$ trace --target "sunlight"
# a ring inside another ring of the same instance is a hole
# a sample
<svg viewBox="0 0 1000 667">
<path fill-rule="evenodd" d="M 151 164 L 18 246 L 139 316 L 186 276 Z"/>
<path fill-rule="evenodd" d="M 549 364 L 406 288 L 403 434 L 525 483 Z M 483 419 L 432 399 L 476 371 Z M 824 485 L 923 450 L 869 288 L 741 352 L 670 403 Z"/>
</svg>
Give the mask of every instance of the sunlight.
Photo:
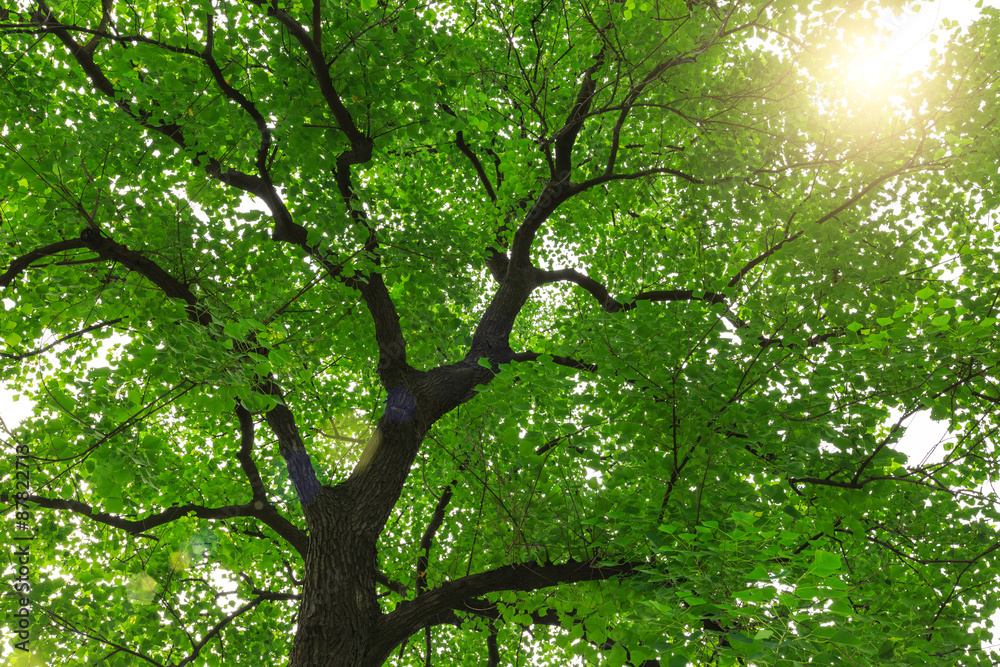
<svg viewBox="0 0 1000 667">
<path fill-rule="evenodd" d="M 966 27 L 979 16 L 981 5 L 998 6 L 996 0 L 981 2 L 974 0 L 931 0 L 912 3 L 899 13 L 889 9 L 881 10 L 877 16 L 871 16 L 878 33 L 871 39 L 857 39 L 853 46 L 858 50 L 849 61 L 848 79 L 860 88 L 879 89 L 892 86 L 896 80 L 926 70 L 930 65 L 935 54 L 941 51 L 958 29 Z"/>
</svg>

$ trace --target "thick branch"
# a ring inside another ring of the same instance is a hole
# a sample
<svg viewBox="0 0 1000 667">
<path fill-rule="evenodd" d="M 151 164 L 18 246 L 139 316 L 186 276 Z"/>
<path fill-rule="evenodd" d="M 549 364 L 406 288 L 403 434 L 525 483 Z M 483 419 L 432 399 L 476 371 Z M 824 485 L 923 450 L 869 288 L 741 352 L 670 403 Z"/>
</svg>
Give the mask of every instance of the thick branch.
<svg viewBox="0 0 1000 667">
<path fill-rule="evenodd" d="M 605 311 L 612 313 L 634 309 L 639 301 L 682 301 L 699 300 L 711 303 L 727 303 L 727 299 L 723 295 L 713 292 L 696 292 L 692 290 L 658 290 L 643 292 L 637 295 L 629 302 L 623 304 L 612 297 L 604 285 L 584 274 L 572 268 L 554 270 L 537 270 L 538 283 L 542 285 L 562 281 L 572 282 L 583 288 L 595 298 Z"/>
<path fill-rule="evenodd" d="M 76 41 L 70 33 L 70 29 L 83 30 L 72 26 L 65 26 L 55 22 L 45 4 L 41 2 L 41 6 L 48 16 L 37 13 L 35 18 L 40 30 L 52 32 L 61 41 L 68 52 L 76 61 L 95 89 L 113 101 L 117 107 L 133 118 L 143 127 L 167 138 L 186 151 L 191 147 L 180 126 L 172 123 L 163 124 L 154 122 L 151 112 L 135 109 L 125 95 L 119 92 L 94 60 L 90 50 Z M 203 167 L 209 176 L 250 194 L 266 198 L 267 189 L 263 180 L 231 168 L 224 169 L 220 161 L 211 157 L 204 159 L 207 153 L 196 151 L 191 161 L 196 165 Z M 101 37 L 110 37 L 120 41 L 142 41 L 157 44 L 154 40 L 145 39 L 139 36 L 117 37 L 102 33 Z M 196 52 L 179 47 L 170 47 L 174 51 L 199 56 Z"/>
<path fill-rule="evenodd" d="M 0 288 L 8 287 L 16 277 L 36 260 L 70 250 L 86 248 L 88 246 L 80 239 L 71 239 L 57 242 L 32 251 L 14 260 L 0 278 Z"/>
<path fill-rule="evenodd" d="M 492 201 L 496 202 L 497 198 L 496 194 L 483 167 L 481 162 L 472 150 L 470 146 L 466 143 L 462 131 L 456 133 L 456 144 L 459 149 L 471 162 L 478 176 L 488 195 Z"/>
<path fill-rule="evenodd" d="M 262 184 L 260 194 L 271 212 L 275 225 L 273 233 L 274 238 L 283 238 L 287 234 L 294 234 L 302 237 L 301 242 L 306 243 L 305 230 L 292 221 L 292 217 L 283 200 L 272 183 L 268 167 L 268 157 L 272 141 L 272 136 L 266 120 L 253 103 L 244 95 L 228 83 L 222 70 L 212 52 L 214 45 L 214 16 L 209 13 L 206 24 L 206 45 L 199 57 L 205 62 L 216 84 L 226 97 L 237 104 L 255 123 L 261 138 L 256 157 L 256 167 Z M 300 228 L 294 232 L 289 231 L 296 227 Z"/>
<path fill-rule="evenodd" d="M 250 484 L 253 500 L 265 500 L 267 494 L 264 484 L 252 455 L 255 438 L 255 432 L 252 414 L 241 405 L 237 405 L 236 410 L 241 436 L 240 440 L 241 444 L 237 457 L 242 469 Z"/>
<path fill-rule="evenodd" d="M 351 147 L 339 155 L 336 161 L 335 178 L 346 209 L 354 221 L 367 229 L 368 235 L 364 248 L 379 263 L 377 238 L 352 184 L 351 166 L 368 162 L 371 158 L 374 145 L 372 139 L 358 128 L 334 86 L 322 47 L 320 35 L 321 24 L 316 2 L 313 7 L 313 34 L 286 12 L 267 0 L 250 0 L 253 4 L 266 8 L 268 14 L 282 24 L 299 43 L 308 56 L 321 95 Z M 290 216 L 285 220 L 278 220 L 273 235 L 274 240 L 290 242 L 300 247 L 323 265 L 332 277 L 340 279 L 348 286 L 360 292 L 373 318 L 379 351 L 379 375 L 385 387 L 390 390 L 402 385 L 411 369 L 406 362 L 405 339 L 400 328 L 398 314 L 381 274 L 377 271 L 364 276 L 341 276 L 342 266 L 317 248 L 309 245 L 305 228 L 292 220 Z"/>
<path fill-rule="evenodd" d="M 555 171 L 551 175 L 553 179 L 559 180 L 568 179 L 572 171 L 572 153 L 576 139 L 590 110 L 596 90 L 596 82 L 593 75 L 603 66 L 604 60 L 605 46 L 601 50 L 594 58 L 595 62 L 584 72 L 575 103 L 563 127 L 559 130 L 554 139 L 555 157 Z"/>
<path fill-rule="evenodd" d="M 654 291 L 643 292 L 635 296 L 631 302 L 622 305 L 622 310 L 626 311 L 635 308 L 639 301 L 661 302 L 666 301 L 704 301 L 715 304 L 724 304 L 728 302 L 724 296 L 714 292 L 708 291 L 703 292 L 691 290 L 652 290 Z"/>
<path fill-rule="evenodd" d="M 523 268 L 530 265 L 530 249 L 539 228 L 559 205 L 582 190 L 572 185 L 572 153 L 577 138 L 589 114 L 596 90 L 595 74 L 603 65 L 605 52 L 603 47 L 595 57 L 595 63 L 584 72 L 576 100 L 563 126 L 555 135 L 553 142 L 555 150 L 554 162 L 550 164 L 550 178 L 521 223 L 515 233 L 510 256 L 512 267 Z"/>
<path fill-rule="evenodd" d="M 630 576 L 647 563 L 631 562 L 605 566 L 596 560 L 585 562 L 572 562 L 561 564 L 522 563 L 503 567 L 448 582 L 433 590 L 424 593 L 413 600 L 400 603 L 394 611 L 382 617 L 377 634 L 380 638 L 369 657 L 369 664 L 380 664 L 399 643 L 429 624 L 433 624 L 438 615 L 464 608 L 466 604 L 485 594 L 503 591 L 533 591 L 557 585 L 591 581 L 601 581 L 620 576 Z"/>
<path fill-rule="evenodd" d="M 211 177 L 263 199 L 267 205 L 275 222 L 275 234 L 280 237 L 296 227 L 287 208 L 271 182 L 267 165 L 268 151 L 272 141 L 271 134 L 264 118 L 244 95 L 229 84 L 212 53 L 214 42 L 214 18 L 210 13 L 206 26 L 206 47 L 201 52 L 163 42 L 141 35 L 118 35 L 105 32 L 107 14 L 98 29 L 94 30 L 70 24 L 63 24 L 49 20 L 39 24 L 37 32 L 50 32 L 56 35 L 82 68 L 97 90 L 113 100 L 117 106 L 139 122 L 142 127 L 163 135 L 184 149 L 189 147 L 180 125 L 151 123 L 152 114 L 144 110 L 137 110 L 103 73 L 92 57 L 96 45 L 102 37 L 122 44 L 141 43 L 202 60 L 225 97 L 236 103 L 253 119 L 261 135 L 261 142 L 257 152 L 256 163 L 259 178 L 230 169 L 223 170 L 221 163 L 214 158 L 202 159 L 207 153 L 197 151 L 192 160 L 196 166 L 202 166 Z M 86 46 L 81 46 L 70 34 L 76 32 L 94 35 Z M 296 231 L 301 233 L 301 241 L 305 243 L 305 230 L 300 227 Z"/>
<path fill-rule="evenodd" d="M 390 391 L 405 384 L 414 373 L 414 369 L 408 365 L 406 353 L 406 341 L 401 328 L 397 309 L 380 273 L 376 272 L 367 275 L 364 281 L 353 281 L 353 286 L 359 290 L 371 315 L 375 329 L 375 337 L 379 350 L 379 357 L 377 371 L 384 387 Z"/>
<path fill-rule="evenodd" d="M 513 353 L 510 348 L 509 337 L 517 317 L 535 286 L 523 271 L 519 274 L 509 269 L 506 277 L 501 283 L 475 330 L 471 348 L 464 359 L 467 364 L 476 364 L 480 358 L 488 358 L 494 370 L 498 371 L 500 364 L 507 363 L 512 359 Z"/>
<path fill-rule="evenodd" d="M 113 0 L 101 0 L 102 16 L 96 32 L 87 43 L 82 47 L 88 52 L 93 54 L 100 43 L 101 37 L 100 33 L 104 32 L 111 21 L 111 14 L 113 7 Z"/>
<path fill-rule="evenodd" d="M 266 8 L 268 15 L 277 19 L 301 45 L 308 57 L 321 94 L 341 130 L 353 147 L 338 158 L 338 167 L 342 164 L 349 165 L 366 163 L 370 158 L 373 146 L 372 140 L 357 127 L 350 113 L 344 105 L 334 86 L 319 40 L 313 38 L 303 26 L 286 12 L 267 0 L 250 0 L 254 4 Z"/>
<path fill-rule="evenodd" d="M 309 506 L 319 493 L 321 486 L 317 478 L 310 458 L 300 434 L 291 410 L 284 404 L 284 398 L 276 384 L 270 383 L 262 389 L 279 401 L 277 405 L 266 413 L 266 421 L 278 440 L 279 452 L 285 461 L 290 478 L 304 507 Z"/>
<path fill-rule="evenodd" d="M 322 24 L 321 11 L 322 5 L 321 0 L 313 0 L 311 24 L 313 43 L 317 49 L 322 50 Z"/>
<path fill-rule="evenodd" d="M 241 432 L 241 445 L 237 458 L 251 486 L 252 496 L 251 503 L 257 512 L 255 516 L 284 538 L 304 557 L 308 546 L 308 535 L 278 512 L 268 499 L 265 486 L 252 456 L 254 440 L 254 426 L 252 415 L 241 405 L 237 405 L 236 410 Z"/>
<path fill-rule="evenodd" d="M 47 509 L 68 510 L 97 522 L 122 530 L 130 534 L 138 535 L 188 515 L 193 515 L 199 518 L 215 520 L 223 520 L 239 516 L 253 516 L 254 510 L 252 503 L 212 508 L 191 504 L 171 507 L 161 512 L 149 515 L 143 519 L 133 520 L 102 512 L 95 512 L 90 504 L 72 500 L 67 500 L 30 495 L 27 500 Z"/>
<path fill-rule="evenodd" d="M 88 227 L 81 232 L 80 240 L 85 246 L 99 255 L 102 259 L 119 263 L 130 270 L 138 272 L 156 285 L 169 297 L 183 300 L 187 305 L 188 318 L 192 321 L 205 326 L 212 322 L 211 315 L 198 302 L 197 298 L 186 285 L 179 281 L 141 253 L 130 249 L 95 230 Z"/>
<path fill-rule="evenodd" d="M 201 52 L 160 43 L 141 36 L 113 36 L 118 41 L 148 43 L 200 59 L 205 63 L 223 94 L 239 106 L 255 123 L 261 136 L 256 158 L 258 176 L 251 176 L 230 170 L 224 172 L 218 160 L 210 159 L 205 168 L 212 177 L 263 199 L 270 210 L 275 223 L 272 235 L 275 240 L 293 243 L 321 262 L 331 276 L 360 291 L 375 321 L 377 342 L 380 348 L 380 374 L 387 386 L 397 386 L 405 369 L 405 343 L 398 321 L 398 315 L 380 274 L 374 273 L 361 279 L 341 276 L 342 266 L 308 243 L 307 229 L 295 222 L 270 179 L 266 161 L 272 138 L 265 118 L 248 98 L 229 84 L 212 53 L 214 42 L 214 24 L 211 16 L 207 24 L 205 49 Z M 325 65 L 316 71 L 321 91 L 351 142 L 352 148 L 337 159 L 337 181 L 346 206 L 356 221 L 369 228 L 366 250 L 374 252 L 377 247 L 374 234 L 352 190 L 349 166 L 370 160 L 372 144 L 370 140 L 357 130 L 333 89 Z M 148 113 L 136 111 L 118 92 L 96 64 L 91 55 L 74 40 L 66 28 L 52 29 L 76 59 L 95 87 L 146 128 L 168 137 L 183 148 L 188 148 L 179 125 L 151 125 Z M 322 54 L 306 35 L 302 27 L 280 9 L 272 13 L 283 23 L 297 27 L 292 31 L 303 43 L 312 60 L 322 61 Z M 211 320 L 205 311 L 193 315 L 192 319 L 204 324 Z M 192 303 L 181 290 L 175 290 L 179 298 Z M 194 159 L 197 165 L 203 153 L 199 153 Z M 164 288 L 153 276 L 148 276 Z"/>
<path fill-rule="evenodd" d="M 525 216 L 515 233 L 511 248 L 511 267 L 522 268 L 530 266 L 530 249 L 539 228 L 560 205 L 574 195 L 581 191 L 578 186 L 571 183 L 569 172 L 560 172 L 548 181 Z"/>
<path fill-rule="evenodd" d="M 498 642 L 498 633 L 494 624 L 491 624 L 487 640 L 488 656 L 487 663 L 487 667 L 500 667 L 500 658 Z"/>
<path fill-rule="evenodd" d="M 260 478 L 260 473 L 253 459 L 254 432 L 253 417 L 247 409 L 241 405 L 236 405 L 236 416 L 240 424 L 240 450 L 236 455 L 245 476 L 250 483 L 250 489 L 254 500 L 263 500 L 267 498 L 267 490 L 264 486 L 264 480 Z"/>
<path fill-rule="evenodd" d="M 251 515 L 258 519 L 273 530 L 284 539 L 304 558 L 308 549 L 309 538 L 307 533 L 296 526 L 279 512 L 270 502 L 252 501 L 255 514 Z"/>
</svg>

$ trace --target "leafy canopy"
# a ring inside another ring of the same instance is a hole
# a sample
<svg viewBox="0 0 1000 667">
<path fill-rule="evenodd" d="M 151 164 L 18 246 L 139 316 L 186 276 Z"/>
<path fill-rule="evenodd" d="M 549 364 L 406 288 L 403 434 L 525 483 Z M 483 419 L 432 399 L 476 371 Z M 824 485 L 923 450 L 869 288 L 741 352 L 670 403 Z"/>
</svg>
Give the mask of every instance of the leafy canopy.
<svg viewBox="0 0 1000 667">
<path fill-rule="evenodd" d="M 355 523 L 375 526 L 378 582 L 367 587 L 384 623 L 399 630 L 389 664 L 462 663 L 656 665 L 987 665 L 997 653 L 982 650 L 998 608 L 997 467 L 997 73 L 1000 22 L 993 11 L 954 38 L 926 71 L 901 73 L 881 88 L 865 88 L 849 75 L 852 39 L 872 39 L 875 13 L 901 3 L 813 1 L 485 2 L 234 0 L 134 3 L 65 0 L 3 9 L 0 184 L 3 378 L 35 410 L 5 440 L 6 544 L 23 533 L 14 518 L 16 461 L 30 470 L 33 637 L 36 664 L 179 665 L 278 663 L 292 651 L 300 600 L 314 594 L 307 545 L 328 545 L 315 488 L 352 489 L 353 480 L 381 480 L 386 510 L 357 511 Z M 899 448 L 910 416 L 927 411 L 952 434 L 937 458 L 911 461 Z M 418 424 L 410 459 L 352 474 L 367 442 L 395 448 L 394 410 Z M 548 580 L 506 576 L 525 563 Z M 462 598 L 455 581 L 483 587 Z"/>
</svg>

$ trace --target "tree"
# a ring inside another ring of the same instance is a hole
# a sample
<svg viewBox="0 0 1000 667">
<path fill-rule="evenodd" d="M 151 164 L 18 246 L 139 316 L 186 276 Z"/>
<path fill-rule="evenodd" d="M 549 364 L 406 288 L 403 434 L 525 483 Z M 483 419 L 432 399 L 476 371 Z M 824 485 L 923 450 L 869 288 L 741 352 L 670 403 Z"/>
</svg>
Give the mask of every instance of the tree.
<svg viewBox="0 0 1000 667">
<path fill-rule="evenodd" d="M 704 1 L 520 3 L 359 0 L 359 4 L 256 0 L 149 3 L 40 0 L 3 10 L 3 374 L 21 395 L 36 402 L 33 416 L 9 431 L 5 501 L 11 558 L 5 598 L 30 610 L 30 646 L 45 664 L 202 665 L 288 662 L 295 667 L 398 664 L 604 664 L 613 665 L 989 665 L 990 616 L 998 610 L 997 457 L 997 192 L 997 20 L 992 14 L 957 35 L 933 67 L 868 89 L 852 79 L 845 41 L 873 33 L 873 2 Z M 909 461 L 898 447 L 910 417 L 926 411 L 950 427 L 943 457 Z M 31 590 L 14 586 L 25 561 Z"/>
</svg>

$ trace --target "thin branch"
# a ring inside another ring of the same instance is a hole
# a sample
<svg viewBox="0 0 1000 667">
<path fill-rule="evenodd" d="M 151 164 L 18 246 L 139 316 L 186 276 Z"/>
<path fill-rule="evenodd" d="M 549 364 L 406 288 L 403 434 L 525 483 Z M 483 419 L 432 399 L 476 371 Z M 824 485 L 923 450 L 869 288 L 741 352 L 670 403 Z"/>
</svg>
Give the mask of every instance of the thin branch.
<svg viewBox="0 0 1000 667">
<path fill-rule="evenodd" d="M 595 364 L 583 362 L 569 357 L 554 355 L 550 355 L 552 359 L 553 363 L 575 369 L 591 372 L 597 372 L 598 366 Z M 545 354 L 531 351 L 525 351 L 523 352 L 515 353 L 512 358 L 513 361 L 524 362 L 531 362 L 537 360 Z"/>
<path fill-rule="evenodd" d="M 391 579 L 383 572 L 377 571 L 375 577 L 376 582 L 393 592 L 404 597 L 407 595 L 408 589 L 406 585 Z"/>
<path fill-rule="evenodd" d="M 489 633 L 487 639 L 487 644 L 488 656 L 487 667 L 500 667 L 500 658 L 498 642 L 498 632 L 495 624 L 491 623 L 489 627 Z"/>
<path fill-rule="evenodd" d="M 29 352 L 18 354 L 0 353 L 0 357 L 7 359 L 18 361 L 42 354 L 50 350 L 60 344 L 72 339 L 83 335 L 91 331 L 99 329 L 122 322 L 126 318 L 117 318 L 112 320 L 107 320 L 91 325 L 73 333 L 63 336 L 46 346 Z"/>
<path fill-rule="evenodd" d="M 797 240 L 804 232 L 800 231 L 790 236 L 787 236 L 781 241 L 745 264 L 731 279 L 727 284 L 727 288 L 735 288 L 746 274 L 762 262 L 781 249 L 787 243 Z"/>
<path fill-rule="evenodd" d="M 846 335 L 847 330 L 841 327 L 825 333 L 813 335 L 804 341 L 806 347 L 813 347 L 823 345 L 828 340 Z M 764 348 L 773 346 L 791 349 L 796 349 L 801 346 L 796 343 L 785 343 L 783 338 L 766 337 L 761 336 L 759 340 L 759 345 Z"/>
<path fill-rule="evenodd" d="M 668 69 L 681 65 L 695 62 L 698 55 L 708 48 L 703 46 L 669 61 L 661 63 L 653 68 L 626 96 L 621 106 L 621 111 L 612 131 L 612 139 L 608 157 L 605 167 L 604 175 L 612 175 L 617 159 L 620 142 L 620 135 L 628 116 L 645 89 L 659 78 Z"/>
<path fill-rule="evenodd" d="M 574 185 L 575 194 L 601 184 L 618 181 L 633 180 L 655 175 L 671 175 L 697 185 L 716 185 L 735 180 L 737 177 L 724 177 L 708 181 L 677 169 L 666 167 L 656 167 L 625 174 L 605 173 Z"/>
<path fill-rule="evenodd" d="M 312 22 L 311 24 L 313 43 L 318 50 L 322 51 L 322 24 L 321 11 L 322 5 L 321 0 L 313 0 L 312 7 Z"/>
<path fill-rule="evenodd" d="M 70 30 L 94 34 L 94 31 L 60 23 L 54 19 L 44 0 L 40 0 L 39 5 L 43 11 L 34 13 L 37 30 L 55 34 L 86 75 L 95 89 L 113 102 L 118 108 L 137 121 L 139 125 L 172 141 L 183 150 L 190 150 L 190 143 L 179 124 L 155 122 L 152 112 L 134 108 L 127 95 L 119 91 L 94 60 L 92 53 L 74 39 Z M 205 158 L 207 153 L 196 150 L 191 158 L 193 165 L 203 167 L 209 176 L 243 191 L 264 198 L 267 194 L 265 184 L 260 178 L 229 168 L 224 169 L 220 161 L 212 157 Z M 168 45 L 140 36 L 118 36 L 100 32 L 101 37 L 127 42 L 144 42 L 179 53 L 200 57 L 199 53 L 187 48 Z"/>
<path fill-rule="evenodd" d="M 209 630 L 201 640 L 195 644 L 193 652 L 177 664 L 177 667 L 182 667 L 195 661 L 206 644 L 219 635 L 223 629 L 238 617 L 258 606 L 261 602 L 272 600 L 282 600 L 295 599 L 285 594 L 266 593 L 257 596 L 255 599 L 241 606 L 229 614 Z"/>
<path fill-rule="evenodd" d="M 452 484 L 448 484 L 445 488 L 440 497 L 430 520 L 421 538 L 416 567 L 416 587 L 418 596 L 426 589 L 426 572 L 429 562 L 429 555 L 435 535 L 443 523 L 446 511 L 452 497 Z"/>
<path fill-rule="evenodd" d="M 53 623 L 62 628 L 85 639 L 89 639 L 114 649 L 113 653 L 125 653 L 157 667 L 165 667 L 163 663 L 135 650 L 89 631 L 82 630 L 69 620 L 42 604 L 40 600 L 33 599 L 32 604 L 40 609 Z"/>
<path fill-rule="evenodd" d="M 241 505 L 232 505 L 212 508 L 191 504 L 171 507 L 138 520 L 132 520 L 108 513 L 95 512 L 92 506 L 84 502 L 31 495 L 26 500 L 48 509 L 67 510 L 88 518 L 96 522 L 122 530 L 133 535 L 146 537 L 145 532 L 187 516 L 191 516 L 211 520 L 225 520 L 237 517 L 252 517 L 261 521 L 289 543 L 304 558 L 308 545 L 308 535 L 278 513 L 276 509 L 269 503 L 257 500 Z"/>
</svg>

